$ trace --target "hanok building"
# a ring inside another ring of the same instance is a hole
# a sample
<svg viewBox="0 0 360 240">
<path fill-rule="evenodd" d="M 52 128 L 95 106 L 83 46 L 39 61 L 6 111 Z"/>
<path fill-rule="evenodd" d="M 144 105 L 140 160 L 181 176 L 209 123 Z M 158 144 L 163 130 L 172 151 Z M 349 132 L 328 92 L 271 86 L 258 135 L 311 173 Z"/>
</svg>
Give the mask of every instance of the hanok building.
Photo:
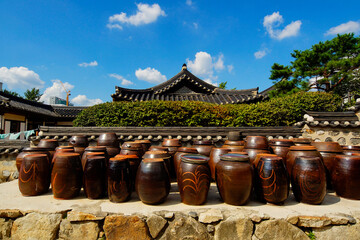
<svg viewBox="0 0 360 240">
<path fill-rule="evenodd" d="M 181 71 L 176 75 L 163 83 L 148 89 L 130 89 L 117 86 L 115 87 L 116 93 L 111 95 L 114 101 L 147 101 L 151 100 L 174 101 L 199 101 L 220 104 L 233 104 L 254 102 L 261 101 L 264 97 L 263 95 L 258 93 L 258 88 L 247 89 L 243 90 L 227 90 L 219 88 L 200 79 L 187 70 L 186 64 L 184 64 Z"/>
</svg>

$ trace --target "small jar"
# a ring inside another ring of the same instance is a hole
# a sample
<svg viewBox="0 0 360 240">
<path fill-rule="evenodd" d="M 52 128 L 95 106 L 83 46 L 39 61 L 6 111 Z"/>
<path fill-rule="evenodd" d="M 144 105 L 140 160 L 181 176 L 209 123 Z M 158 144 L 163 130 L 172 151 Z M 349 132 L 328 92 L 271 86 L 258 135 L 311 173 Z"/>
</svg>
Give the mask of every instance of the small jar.
<svg viewBox="0 0 360 240">
<path fill-rule="evenodd" d="M 201 155 L 182 155 L 179 169 L 178 186 L 182 202 L 189 205 L 201 205 L 206 202 L 211 180 L 211 175 L 210 168 L 208 164 L 209 158 L 205 156 Z"/>
<path fill-rule="evenodd" d="M 108 196 L 110 201 L 116 203 L 128 201 L 130 198 L 132 190 L 132 175 L 130 169 L 130 165 L 128 159 L 124 158 L 110 158 L 109 165 L 107 170 L 108 188 Z M 126 156 L 131 156 L 130 154 Z"/>
<path fill-rule="evenodd" d="M 170 182 L 168 173 L 163 159 L 154 158 L 150 159 L 146 158 L 141 161 L 136 177 L 135 188 L 138 195 L 140 199 L 143 203 L 153 205 L 163 203 L 166 199 L 169 193 L 170 189 Z"/>
<path fill-rule="evenodd" d="M 325 169 L 322 161 L 320 157 L 311 157 L 297 156 L 292 169 L 291 180 L 292 189 L 296 200 L 299 202 L 310 204 L 321 204 L 326 194 L 326 178 Z"/>
<path fill-rule="evenodd" d="M 35 196 L 43 194 L 47 192 L 49 188 L 50 182 L 50 168 L 48 156 L 47 154 L 31 154 L 24 156 L 20 169 L 19 174 L 19 179 L 18 183 L 20 192 L 25 196 Z"/>
<path fill-rule="evenodd" d="M 192 148 L 196 148 L 199 154 L 209 157 L 212 149 L 213 147 L 214 149 L 214 145 L 212 140 L 206 140 L 202 139 L 204 140 L 193 140 L 193 143 Z"/>
<path fill-rule="evenodd" d="M 268 149 L 268 141 L 266 137 L 264 136 L 247 136 L 245 139 L 245 149 Z"/>
<path fill-rule="evenodd" d="M 225 203 L 238 206 L 246 204 L 249 199 L 252 190 L 253 170 L 251 166 L 249 161 L 249 157 L 245 155 L 236 154 L 232 153 L 221 155 L 221 159 L 216 166 L 216 182 L 220 195 L 222 199 Z"/>
<path fill-rule="evenodd" d="M 108 147 L 119 148 L 119 140 L 116 134 L 116 133 L 111 132 L 109 133 L 104 133 L 100 134 L 97 140 L 97 146 L 104 146 Z"/>
<path fill-rule="evenodd" d="M 145 153 L 143 149 L 144 149 L 141 143 L 137 142 L 124 142 L 121 147 L 121 149 L 120 154 L 125 155 L 136 155 L 140 158 L 142 157 L 144 153 Z"/>
</svg>

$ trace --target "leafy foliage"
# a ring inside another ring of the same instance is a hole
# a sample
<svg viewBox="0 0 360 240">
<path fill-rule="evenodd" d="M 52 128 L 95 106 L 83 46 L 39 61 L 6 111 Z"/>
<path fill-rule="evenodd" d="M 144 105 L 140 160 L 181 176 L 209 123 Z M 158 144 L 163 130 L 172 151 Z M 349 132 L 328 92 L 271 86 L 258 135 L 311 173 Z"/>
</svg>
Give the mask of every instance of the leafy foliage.
<svg viewBox="0 0 360 240">
<path fill-rule="evenodd" d="M 335 111 L 340 109 L 341 103 L 341 98 L 336 95 L 328 93 L 310 93 L 300 92 L 289 96 L 274 98 L 267 101 L 251 104 L 238 104 L 220 105 L 201 102 L 189 101 L 156 101 L 134 102 L 110 102 L 97 105 L 88 108 L 82 111 L 74 121 L 74 126 L 139 126 L 143 127 L 152 126 L 221 126 L 225 127 L 238 126 L 284 126 L 291 125 L 302 119 L 305 110 L 316 111 Z"/>
<path fill-rule="evenodd" d="M 21 97 L 20 94 L 19 94 L 16 92 L 5 89 L 4 88 L 3 92 L 9 94 L 10 94 L 17 97 Z"/>
<path fill-rule="evenodd" d="M 31 88 L 33 89 L 27 89 L 24 93 L 25 99 L 33 101 L 39 101 L 40 97 L 41 99 L 42 94 L 40 94 L 40 90 L 35 88 Z"/>
<path fill-rule="evenodd" d="M 270 79 L 282 82 L 281 84 L 276 84 L 276 89 L 271 95 L 282 95 L 287 92 L 294 92 L 294 89 L 308 90 L 311 85 L 316 88 L 328 92 L 333 91 L 341 95 L 346 93 L 359 91 L 360 80 L 355 75 L 360 66 L 360 36 L 356 37 L 352 34 L 339 35 L 331 40 L 320 42 L 314 45 L 309 49 L 303 51 L 299 50 L 295 50 L 291 55 L 295 60 L 288 66 L 284 66 L 276 63 L 272 66 Z M 309 84 L 309 79 L 315 80 Z"/>
</svg>

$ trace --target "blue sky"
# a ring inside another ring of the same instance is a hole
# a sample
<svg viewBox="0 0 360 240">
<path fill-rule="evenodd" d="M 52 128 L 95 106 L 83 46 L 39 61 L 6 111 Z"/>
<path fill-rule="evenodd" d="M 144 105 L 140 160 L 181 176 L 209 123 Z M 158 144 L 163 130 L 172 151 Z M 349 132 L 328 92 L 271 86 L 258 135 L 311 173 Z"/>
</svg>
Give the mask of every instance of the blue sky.
<svg viewBox="0 0 360 240">
<path fill-rule="evenodd" d="M 66 97 L 65 92 L 60 82 L 71 92 L 70 100 L 77 105 L 89 105 L 112 100 L 110 95 L 115 92 L 115 86 L 140 89 L 151 87 L 170 78 L 179 72 L 183 63 L 187 63 L 189 70 L 202 79 L 215 84 L 226 81 L 228 88 L 244 89 L 258 87 L 263 90 L 273 84 L 269 77 L 272 63 L 288 64 L 291 60 L 290 53 L 295 49 L 304 50 L 319 42 L 333 38 L 338 33 L 354 32 L 358 35 L 360 31 L 359 1 L 347 1 L 342 4 L 337 1 L 222 1 L 205 0 L 157 1 L 64 1 L 46 0 L 40 1 L 0 0 L 0 81 L 4 83 L 5 88 L 22 94 L 28 88 L 37 87 L 44 95 L 42 99 L 46 103 L 50 96 Z"/>
</svg>

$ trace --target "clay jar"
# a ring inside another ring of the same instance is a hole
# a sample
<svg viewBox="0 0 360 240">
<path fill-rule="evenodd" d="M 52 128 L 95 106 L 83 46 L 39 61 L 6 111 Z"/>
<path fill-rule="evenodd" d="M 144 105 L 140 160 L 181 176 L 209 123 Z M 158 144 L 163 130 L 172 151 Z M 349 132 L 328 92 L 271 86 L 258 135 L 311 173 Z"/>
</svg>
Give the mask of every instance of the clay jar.
<svg viewBox="0 0 360 240">
<path fill-rule="evenodd" d="M 82 156 L 86 147 L 88 147 L 89 144 L 88 139 L 86 136 L 82 135 L 75 135 L 77 136 L 72 136 L 69 141 L 69 146 L 73 146 L 74 148 L 74 152 L 78 153 Z"/>
<path fill-rule="evenodd" d="M 210 155 L 209 161 L 208 164 L 210 168 L 211 172 L 211 177 L 214 181 L 215 179 L 215 169 L 216 165 L 220 160 L 220 156 L 224 154 L 228 153 L 232 150 L 228 148 L 212 148 Z"/>
<path fill-rule="evenodd" d="M 277 155 L 283 159 L 284 164 L 286 164 L 286 157 L 290 147 L 294 145 L 293 141 L 289 139 L 273 139 L 269 141 L 269 144 L 271 151 L 272 152 Z"/>
<path fill-rule="evenodd" d="M 349 146 L 342 146 L 343 152 L 343 154 L 348 155 L 352 155 L 354 153 L 360 153 L 360 146 L 353 146 L 347 145 Z"/>
<path fill-rule="evenodd" d="M 21 153 L 18 154 L 16 158 L 16 166 L 18 170 L 19 173 L 20 171 L 21 164 L 23 160 L 23 159 L 26 155 L 35 154 L 45 154 L 47 155 L 49 160 L 49 165 L 50 163 L 51 157 L 52 157 L 49 152 L 48 149 L 44 148 L 36 147 L 26 147 L 28 148 L 24 148 Z"/>
<path fill-rule="evenodd" d="M 135 142 L 124 142 L 121 147 L 121 149 L 120 154 L 125 155 L 136 155 L 140 158 L 142 157 L 145 152 L 144 153 L 143 146 L 142 147 L 141 143 Z"/>
<path fill-rule="evenodd" d="M 253 164 L 254 164 L 254 160 L 255 161 L 258 154 L 270 154 L 270 151 L 266 149 L 244 149 L 245 152 L 247 152 L 247 154 L 249 157 L 250 163 Z"/>
<path fill-rule="evenodd" d="M 296 157 L 292 171 L 291 180 L 292 189 L 296 200 L 300 202 L 311 204 L 321 204 L 326 194 L 326 177 L 325 170 L 324 166 L 320 157 L 308 157 L 300 156 Z"/>
<path fill-rule="evenodd" d="M 178 139 L 164 139 L 162 143 L 163 148 L 164 147 L 167 147 L 169 151 L 170 155 L 174 155 L 178 148 L 182 146 L 180 140 Z"/>
<path fill-rule="evenodd" d="M 260 200 L 274 204 L 282 204 L 288 198 L 289 192 L 289 188 L 290 180 L 287 173 L 284 163 L 281 157 L 274 155 L 265 155 L 261 156 L 255 169 L 255 191 Z"/>
<path fill-rule="evenodd" d="M 247 136 L 245 142 L 245 149 L 268 149 L 268 142 L 266 137 L 262 136 Z"/>
<path fill-rule="evenodd" d="M 108 192 L 108 196 L 110 201 L 116 203 L 128 201 L 130 198 L 132 190 L 132 176 L 128 159 L 119 157 L 117 158 L 110 158 L 109 165 L 107 170 Z M 126 156 L 132 156 L 131 154 Z"/>
<path fill-rule="evenodd" d="M 63 199 L 70 199 L 78 196 L 82 185 L 82 175 L 83 173 L 81 165 L 80 155 L 77 153 L 59 153 L 56 157 L 53 165 L 51 177 L 51 184 L 54 198 Z"/>
<path fill-rule="evenodd" d="M 53 139 L 41 139 L 37 146 L 38 147 L 46 148 L 55 150 L 55 148 L 59 146 L 59 144 L 57 140 Z"/>
<path fill-rule="evenodd" d="M 222 147 L 231 149 L 232 152 L 239 152 L 243 151 L 245 142 L 240 140 L 226 140 L 224 143 L 224 145 Z"/>
<path fill-rule="evenodd" d="M 252 190 L 253 170 L 249 162 L 248 156 L 239 154 L 229 153 L 221 156 L 221 160 L 219 162 L 216 166 L 216 182 L 218 190 L 221 197 L 225 203 L 233 205 L 244 205 L 248 200 L 250 196 Z"/>
<path fill-rule="evenodd" d="M 193 143 L 192 148 L 196 148 L 199 154 L 209 157 L 211 152 L 212 148 L 214 148 L 213 141 L 211 140 L 193 140 Z"/>
<path fill-rule="evenodd" d="M 143 149 L 143 153 L 144 153 L 149 150 L 149 149 L 151 146 L 151 141 L 149 140 L 136 140 L 133 142 L 140 143 Z"/>
<path fill-rule="evenodd" d="M 138 195 L 140 199 L 143 203 L 152 205 L 161 203 L 165 201 L 169 193 L 170 189 L 170 183 L 168 173 L 164 163 L 163 159 L 156 159 L 158 158 L 148 159 L 147 158 L 142 160 L 138 169 L 136 177 L 135 188 Z"/>
<path fill-rule="evenodd" d="M 74 152 L 74 147 L 72 146 L 60 146 L 56 148 L 55 151 L 55 152 L 52 159 L 52 163 L 53 163 L 57 155 L 62 152 Z"/>
<path fill-rule="evenodd" d="M 178 175 L 178 171 L 180 163 L 181 163 L 181 156 L 185 154 L 198 154 L 198 152 L 196 148 L 183 147 L 179 147 L 177 151 L 174 156 L 174 167 L 176 175 Z"/>
<path fill-rule="evenodd" d="M 171 164 L 171 159 L 172 159 L 169 153 L 165 151 L 154 151 L 150 150 L 152 151 L 148 151 L 143 155 L 143 159 L 154 159 L 154 158 L 158 159 L 162 159 L 164 161 L 166 169 L 168 173 L 168 174 L 170 178 Z"/>
<path fill-rule="evenodd" d="M 327 186 L 330 190 L 332 188 L 331 179 L 331 175 L 336 155 L 342 155 L 343 153 L 342 147 L 336 142 L 312 142 L 312 145 L 316 147 L 317 151 L 321 154 L 325 168 L 327 181 Z"/>
<path fill-rule="evenodd" d="M 264 153 L 260 153 L 256 155 L 255 160 L 250 163 L 254 166 L 255 169 L 257 167 L 261 157 L 277 157 L 277 155 L 276 154 Z"/>
<path fill-rule="evenodd" d="M 322 159 L 321 155 L 316 149 L 314 146 L 291 146 L 287 155 L 286 162 L 286 167 L 288 172 L 289 178 L 290 176 L 291 178 L 292 168 L 295 162 L 295 159 L 300 156 L 305 157 L 318 157 L 321 159 Z"/>
<path fill-rule="evenodd" d="M 201 205 L 206 202 L 211 180 L 211 175 L 210 168 L 208 164 L 209 158 L 205 156 L 201 155 L 181 155 L 181 161 L 178 173 L 178 186 L 182 202 L 189 205 Z"/>
<path fill-rule="evenodd" d="M 149 149 L 149 151 L 164 151 L 169 152 L 169 149 L 167 147 L 157 146 L 151 146 Z"/>
<path fill-rule="evenodd" d="M 49 159 L 47 154 L 30 154 L 25 156 L 22 162 L 19 173 L 19 179 L 18 183 L 20 192 L 25 196 L 35 196 L 40 195 L 47 192 L 49 188 L 50 182 L 50 170 Z"/>
<path fill-rule="evenodd" d="M 135 184 L 136 174 L 141 161 L 141 159 L 136 155 L 125 155 L 117 154 L 114 159 L 124 159 L 128 161 L 129 163 L 131 175 L 131 181 L 132 189 L 135 190 Z"/>
<path fill-rule="evenodd" d="M 292 140 L 296 147 L 297 146 L 310 146 L 312 141 L 312 139 L 310 138 L 293 138 Z"/>
<path fill-rule="evenodd" d="M 334 162 L 332 175 L 333 185 L 335 191 L 338 196 L 351 199 L 360 200 L 360 154 L 354 155 L 337 155 Z"/>
<path fill-rule="evenodd" d="M 104 133 L 100 134 L 97 140 L 97 145 L 100 146 L 105 146 L 110 147 L 119 148 L 119 142 L 118 138 L 116 134 L 112 132 L 113 133 Z"/>
<path fill-rule="evenodd" d="M 83 153 L 81 160 L 83 170 L 84 169 L 86 162 L 88 153 L 98 153 L 95 155 L 102 155 L 106 157 L 107 158 L 105 159 L 109 159 L 108 154 L 107 156 L 107 151 L 105 146 L 90 146 L 85 149 L 84 154 Z M 108 160 L 106 162 L 107 164 Z"/>
<path fill-rule="evenodd" d="M 105 181 L 107 180 L 106 177 L 106 166 L 105 164 L 106 160 L 105 156 L 89 156 L 88 154 L 87 160 L 84 167 L 83 180 L 84 191 L 87 198 L 92 199 L 98 199 L 104 197 L 106 190 L 106 186 Z"/>
</svg>

